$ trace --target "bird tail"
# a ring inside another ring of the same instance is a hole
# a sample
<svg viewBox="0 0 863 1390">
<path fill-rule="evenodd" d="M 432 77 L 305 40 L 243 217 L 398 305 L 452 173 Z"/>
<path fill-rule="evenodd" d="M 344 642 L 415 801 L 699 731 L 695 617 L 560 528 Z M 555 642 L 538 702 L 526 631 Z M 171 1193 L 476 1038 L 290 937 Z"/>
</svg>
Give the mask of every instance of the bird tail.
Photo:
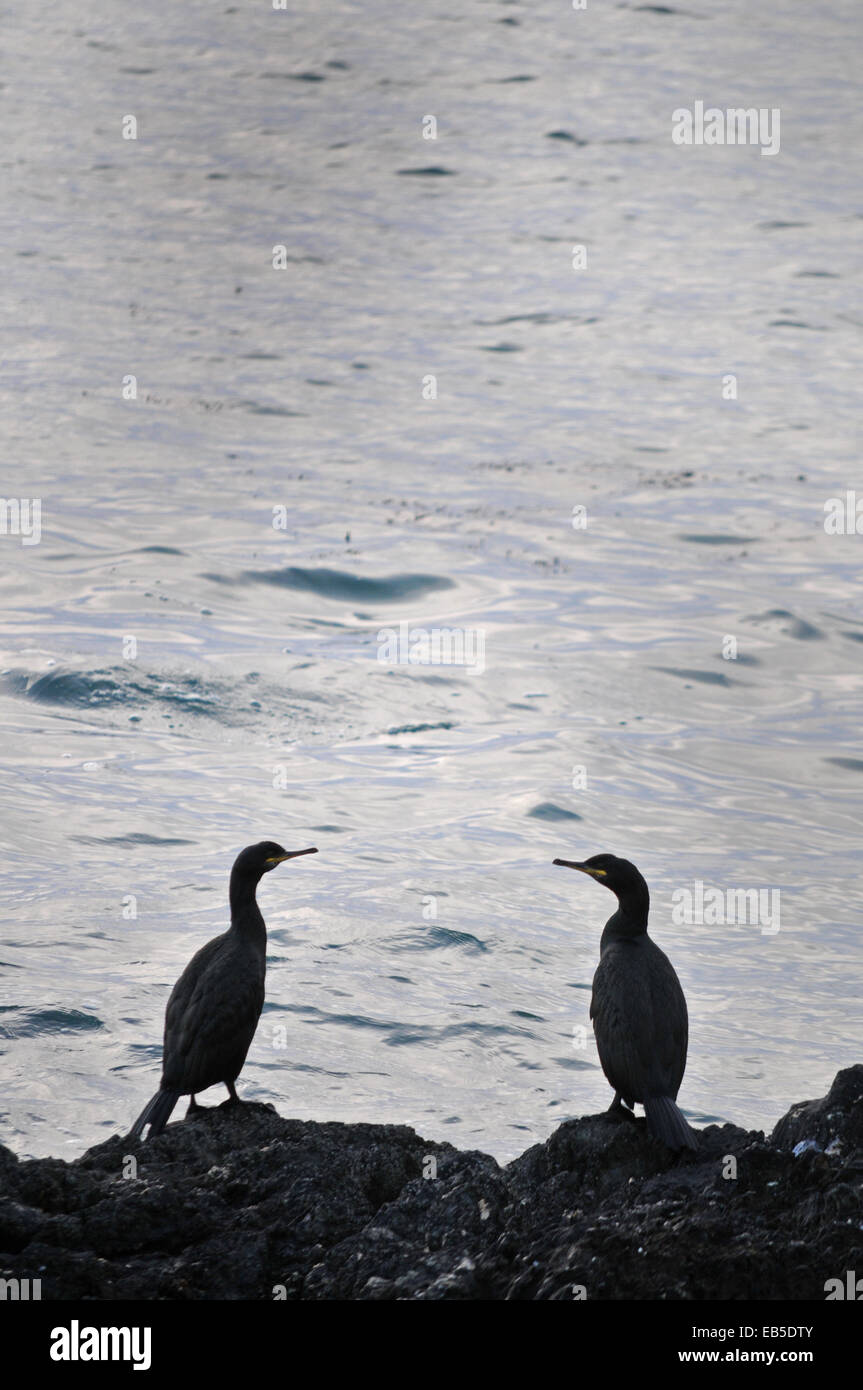
<svg viewBox="0 0 863 1390">
<path fill-rule="evenodd" d="M 135 1122 L 128 1137 L 133 1138 L 139 1138 L 146 1124 L 150 1126 L 148 1137 L 152 1138 L 162 1132 L 180 1096 L 180 1091 L 160 1089 L 150 1100 Z"/>
<path fill-rule="evenodd" d="M 686 1148 L 698 1150 L 698 1143 L 696 1133 L 688 1124 L 678 1106 L 670 1096 L 646 1098 L 644 1106 L 650 1133 L 669 1147 L 676 1151 Z"/>
</svg>

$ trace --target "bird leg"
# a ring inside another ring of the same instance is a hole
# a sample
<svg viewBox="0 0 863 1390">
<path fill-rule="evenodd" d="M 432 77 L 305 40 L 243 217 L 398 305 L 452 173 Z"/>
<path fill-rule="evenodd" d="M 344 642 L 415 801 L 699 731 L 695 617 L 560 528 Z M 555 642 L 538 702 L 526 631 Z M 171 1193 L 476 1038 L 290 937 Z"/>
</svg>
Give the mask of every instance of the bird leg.
<svg viewBox="0 0 863 1390">
<path fill-rule="evenodd" d="M 624 1116 L 628 1119 L 633 1119 L 634 1115 L 631 1109 L 627 1108 L 627 1103 L 623 1100 L 621 1092 L 617 1091 L 607 1113 Z"/>
<path fill-rule="evenodd" d="M 193 1113 L 202 1111 L 205 1107 L 198 1105 L 193 1094 L 191 1095 L 189 1105 L 186 1112 L 186 1117 Z"/>
<path fill-rule="evenodd" d="M 232 1081 L 226 1081 L 225 1083 L 229 1093 L 229 1101 L 225 1104 L 242 1104 L 236 1092 L 235 1086 Z"/>
</svg>

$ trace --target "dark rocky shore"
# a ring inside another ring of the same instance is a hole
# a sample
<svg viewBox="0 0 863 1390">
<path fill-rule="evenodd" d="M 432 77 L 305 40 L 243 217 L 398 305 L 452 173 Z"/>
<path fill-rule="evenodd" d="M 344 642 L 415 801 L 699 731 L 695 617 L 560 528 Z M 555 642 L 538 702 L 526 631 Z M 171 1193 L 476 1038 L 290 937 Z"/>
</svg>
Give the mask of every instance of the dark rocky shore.
<svg viewBox="0 0 863 1390">
<path fill-rule="evenodd" d="M 863 1064 L 839 1072 L 826 1099 L 795 1105 L 768 1137 L 724 1124 L 701 1131 L 701 1152 L 676 1159 L 646 1134 L 644 1122 L 604 1115 L 572 1120 L 503 1169 L 490 1156 L 425 1141 L 406 1126 L 301 1122 L 283 1119 L 270 1106 L 213 1107 L 143 1145 L 116 1136 L 71 1163 L 55 1159 L 22 1162 L 0 1147 L 0 1278 L 41 1280 L 41 1299 L 565 1299 L 643 1299 L 824 1300 L 826 1282 L 863 1268 Z"/>
</svg>

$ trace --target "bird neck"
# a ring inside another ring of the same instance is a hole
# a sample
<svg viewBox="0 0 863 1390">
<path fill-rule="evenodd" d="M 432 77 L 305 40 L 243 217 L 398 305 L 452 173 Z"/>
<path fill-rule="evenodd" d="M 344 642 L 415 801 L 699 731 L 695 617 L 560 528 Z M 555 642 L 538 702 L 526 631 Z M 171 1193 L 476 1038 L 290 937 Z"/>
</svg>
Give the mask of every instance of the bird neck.
<svg viewBox="0 0 863 1390">
<path fill-rule="evenodd" d="M 256 900 L 256 892 L 258 880 L 232 872 L 230 883 L 229 896 L 232 928 L 242 936 L 257 940 L 266 940 L 266 927 Z"/>
<path fill-rule="evenodd" d="M 608 942 L 626 939 L 633 939 L 647 934 L 649 902 L 628 902 L 625 907 L 622 903 L 605 925 L 601 940 L 601 951 Z"/>
</svg>

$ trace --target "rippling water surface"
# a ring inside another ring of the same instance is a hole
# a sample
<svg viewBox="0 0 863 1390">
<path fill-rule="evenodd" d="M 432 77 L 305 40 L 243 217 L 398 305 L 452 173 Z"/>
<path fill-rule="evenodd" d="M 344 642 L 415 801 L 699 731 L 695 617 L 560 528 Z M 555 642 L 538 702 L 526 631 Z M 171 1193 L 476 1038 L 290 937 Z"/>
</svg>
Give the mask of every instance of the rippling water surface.
<svg viewBox="0 0 863 1390">
<path fill-rule="evenodd" d="M 260 896 L 270 935 L 268 998 L 240 1091 L 302 1118 L 408 1122 L 427 1135 L 511 1157 L 567 1118 L 609 1103 L 586 1016 L 608 894 L 550 861 L 608 850 L 634 858 L 652 885 L 652 933 L 673 958 L 689 998 L 692 1047 L 681 1099 L 689 1118 L 769 1127 L 793 1100 L 823 1094 L 837 1068 L 860 1060 L 863 620 L 859 536 L 826 534 L 823 504 L 861 481 L 854 425 L 860 370 L 859 228 L 853 168 L 860 130 L 853 63 L 862 24 L 856 3 L 668 6 L 459 3 L 217 7 L 157 0 L 145 8 L 66 0 L 45 9 L 13 0 L 3 80 L 3 496 L 42 499 L 41 543 L 0 535 L 1 1139 L 22 1154 L 74 1153 L 128 1125 L 157 1085 L 166 994 L 190 954 L 225 925 L 227 876 L 236 851 L 260 837 L 321 850 L 265 879 Z M 694 102 L 781 108 L 781 151 L 674 146 L 670 112 Z M 672 894 L 700 879 L 709 887 L 780 890 L 782 928 L 676 922 Z M 485 669 L 379 662 L 380 632 L 404 622 L 482 634 Z"/>
</svg>

